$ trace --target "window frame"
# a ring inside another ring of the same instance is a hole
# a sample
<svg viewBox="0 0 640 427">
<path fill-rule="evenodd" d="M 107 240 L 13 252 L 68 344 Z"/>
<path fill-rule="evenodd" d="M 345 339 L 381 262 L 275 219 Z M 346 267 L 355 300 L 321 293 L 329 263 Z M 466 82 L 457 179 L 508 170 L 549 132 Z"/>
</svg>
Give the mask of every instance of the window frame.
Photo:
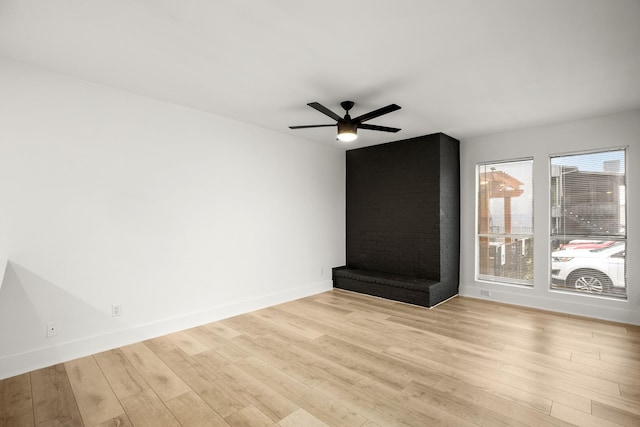
<svg viewBox="0 0 640 427">
<path fill-rule="evenodd" d="M 534 200 L 534 156 L 528 156 L 519 158 L 485 161 L 476 163 L 475 168 L 475 178 L 476 182 L 475 191 L 475 249 L 474 247 L 475 277 L 475 281 L 502 285 L 523 287 L 529 289 L 533 288 L 534 284 L 534 270 L 532 264 L 531 271 L 531 279 L 529 280 L 483 274 L 481 272 L 481 258 L 480 243 L 482 238 L 487 238 L 491 240 L 494 237 L 498 236 L 505 239 L 511 239 L 524 241 L 520 249 L 524 251 L 524 244 L 528 245 L 532 262 L 534 263 L 533 258 L 535 249 L 534 242 L 534 211 L 535 213 Z M 531 195 L 531 230 L 529 234 L 517 233 L 480 233 L 480 212 L 481 206 L 480 187 L 482 184 L 480 181 L 481 168 L 491 165 L 510 164 L 519 162 L 530 162 L 531 172 L 530 197 Z M 501 251 L 503 251 L 504 245 L 501 245 Z M 500 252 L 501 258 L 505 254 Z M 530 243 L 526 243 L 528 239 Z"/>
<path fill-rule="evenodd" d="M 547 260 L 549 267 L 547 273 L 547 291 L 554 293 L 559 293 L 590 298 L 610 299 L 620 301 L 628 301 L 628 290 L 627 271 L 626 264 L 628 257 L 626 256 L 627 248 L 624 249 L 625 254 L 624 283 L 624 295 L 614 295 L 607 293 L 588 292 L 559 287 L 554 287 L 553 280 L 553 241 L 559 238 L 566 239 L 612 240 L 625 242 L 625 247 L 628 239 L 628 187 L 628 146 L 618 146 L 616 147 L 609 147 L 548 154 L 548 171 L 547 175 L 549 186 L 549 191 L 547 195 L 549 204 L 549 208 L 547 213 L 548 227 L 548 236 L 547 247 L 548 253 Z M 623 209 L 621 212 L 624 218 L 624 235 L 599 235 L 595 234 L 591 235 L 579 234 L 554 234 L 554 211 L 557 207 L 554 203 L 554 193 L 553 178 L 554 166 L 552 162 L 554 158 L 614 152 L 622 151 L 624 154 L 624 166 L 623 170 L 624 182 L 624 203 L 620 205 Z"/>
</svg>

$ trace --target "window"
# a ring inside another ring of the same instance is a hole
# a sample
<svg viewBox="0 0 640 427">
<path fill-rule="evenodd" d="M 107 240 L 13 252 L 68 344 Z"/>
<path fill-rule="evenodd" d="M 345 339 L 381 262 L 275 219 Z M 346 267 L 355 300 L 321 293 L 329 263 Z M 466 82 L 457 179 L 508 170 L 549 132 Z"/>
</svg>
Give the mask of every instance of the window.
<svg viewBox="0 0 640 427">
<path fill-rule="evenodd" d="M 477 244 L 476 257 L 478 279 L 533 286 L 533 160 L 527 159 L 497 163 L 477 165 L 478 198 L 477 203 Z"/>
<path fill-rule="evenodd" d="M 550 190 L 551 214 L 551 289 L 614 297 L 626 299 L 626 175 L 625 171 L 626 149 L 616 149 L 607 151 L 555 156 L 551 157 L 551 186 Z"/>
</svg>

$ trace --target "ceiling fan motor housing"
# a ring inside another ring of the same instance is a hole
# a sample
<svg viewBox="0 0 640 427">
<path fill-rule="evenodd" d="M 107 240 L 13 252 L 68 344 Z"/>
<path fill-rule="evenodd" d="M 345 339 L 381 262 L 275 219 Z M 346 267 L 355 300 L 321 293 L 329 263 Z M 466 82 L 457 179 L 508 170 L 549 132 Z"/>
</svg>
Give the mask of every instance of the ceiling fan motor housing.
<svg viewBox="0 0 640 427">
<path fill-rule="evenodd" d="M 345 116 L 345 120 L 342 120 L 336 124 L 338 129 L 337 139 L 344 142 L 351 142 L 357 138 L 357 128 L 358 126 L 356 122 L 352 122 L 348 114 Z"/>
<path fill-rule="evenodd" d="M 338 122 L 337 127 L 338 125 L 338 134 L 346 133 L 350 133 L 355 134 L 357 131 L 357 123 L 356 123 L 349 120 L 346 121 Z"/>
<path fill-rule="evenodd" d="M 347 111 L 348 112 L 354 106 L 354 102 L 352 101 L 345 101 L 341 102 L 341 107 Z"/>
</svg>

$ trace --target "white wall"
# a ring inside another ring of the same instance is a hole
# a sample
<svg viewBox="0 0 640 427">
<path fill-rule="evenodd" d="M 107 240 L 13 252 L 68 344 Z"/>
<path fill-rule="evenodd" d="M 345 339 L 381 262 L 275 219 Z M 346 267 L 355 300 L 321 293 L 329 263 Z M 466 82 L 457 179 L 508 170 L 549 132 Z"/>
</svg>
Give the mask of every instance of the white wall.
<svg viewBox="0 0 640 427">
<path fill-rule="evenodd" d="M 480 289 L 489 291 L 492 295 L 486 299 L 568 313 L 636 324 L 640 324 L 640 265 L 637 261 L 640 253 L 640 224 L 637 220 L 640 209 L 640 143 L 640 110 L 607 116 L 528 129 L 464 140 L 461 145 L 461 195 L 462 205 L 469 208 L 462 210 L 461 223 L 461 275 L 460 294 L 478 298 L 486 298 L 480 295 Z M 549 155 L 557 154 L 628 146 L 627 161 L 627 210 L 628 216 L 627 271 L 628 301 L 623 301 L 550 291 L 549 198 Z M 476 163 L 483 162 L 523 158 L 533 156 L 534 162 L 534 287 L 530 288 L 475 281 L 475 243 L 476 221 L 474 205 L 476 198 Z"/>
<path fill-rule="evenodd" d="M 345 264 L 345 151 L 312 143 L 182 107 L 123 92 L 0 59 L 0 258 L 9 260 L 0 289 L 0 378 L 117 346 L 330 289 L 331 267 Z M 45 339 L 45 323 L 58 322 L 59 336 Z M 123 316 L 111 318 L 111 303 L 122 304 Z"/>
</svg>

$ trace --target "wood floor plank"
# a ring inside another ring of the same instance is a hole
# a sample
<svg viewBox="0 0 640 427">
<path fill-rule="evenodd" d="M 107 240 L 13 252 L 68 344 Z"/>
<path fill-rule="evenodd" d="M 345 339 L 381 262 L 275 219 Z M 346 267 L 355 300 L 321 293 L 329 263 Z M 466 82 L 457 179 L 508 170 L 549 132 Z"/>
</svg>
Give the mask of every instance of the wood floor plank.
<svg viewBox="0 0 640 427">
<path fill-rule="evenodd" d="M 324 330 L 320 328 L 316 329 L 315 324 L 293 316 L 288 316 L 284 313 L 275 309 L 264 309 L 253 313 L 252 315 L 264 321 L 293 333 L 298 334 L 306 338 L 312 339 L 317 338 L 325 334 Z"/>
<path fill-rule="evenodd" d="M 258 343 L 266 346 L 267 343 L 279 350 L 280 362 L 271 364 L 275 367 L 283 366 L 279 369 L 297 379 L 303 379 L 310 378 L 310 381 L 301 381 L 304 383 L 312 386 L 316 384 L 321 380 L 323 381 L 328 379 L 332 381 L 344 382 L 348 384 L 354 384 L 363 379 L 361 375 L 340 365 L 322 357 L 323 356 L 314 351 L 309 351 L 295 344 L 306 341 L 310 344 L 313 341 L 304 340 L 294 341 L 282 337 L 282 335 L 273 335 L 257 339 Z M 259 353 L 258 357 L 265 361 L 264 353 Z M 304 371 L 306 375 L 297 375 L 300 370 Z M 295 365 L 295 370 L 291 371 L 292 365 Z M 288 364 L 287 361 L 294 362 Z"/>
<path fill-rule="evenodd" d="M 34 413 L 36 425 L 64 425 L 70 427 L 83 425 L 81 417 L 66 370 L 63 364 L 59 364 L 31 372 L 32 393 L 34 405 Z"/>
<path fill-rule="evenodd" d="M 245 358 L 251 355 L 273 362 L 274 357 L 278 359 L 274 366 L 280 366 L 283 371 L 304 382 L 305 375 L 301 377 L 296 374 L 297 367 L 287 366 L 287 361 L 292 360 L 307 364 L 306 369 L 321 373 L 326 379 L 353 384 L 362 379 L 362 375 L 340 364 L 319 355 L 322 349 L 318 343 L 282 329 L 276 333 L 252 340 L 242 336 L 237 337 L 232 340 L 237 348 L 244 347 Z M 262 352 L 262 346 L 255 343 L 269 343 L 274 350 L 267 353 Z M 318 382 L 313 379 L 313 373 L 311 383 Z"/>
<path fill-rule="evenodd" d="M 214 351 L 209 351 L 198 354 L 194 358 L 210 370 L 219 372 L 218 380 L 244 399 L 249 402 L 251 406 L 267 416 L 275 423 L 299 408 L 295 404 L 266 385 L 253 377 L 234 364 L 225 359 Z"/>
<path fill-rule="evenodd" d="M 628 336 L 631 337 L 636 340 L 640 340 L 640 326 L 632 325 L 624 325 Z"/>
<path fill-rule="evenodd" d="M 199 396 L 193 392 L 189 392 L 169 400 L 165 402 L 170 411 L 183 427 L 221 427 L 230 425 L 217 413 Z"/>
<path fill-rule="evenodd" d="M 603 349 L 600 353 L 600 360 L 607 362 L 629 367 L 634 370 L 640 370 L 640 360 L 638 357 L 638 353 L 631 353 L 613 352 L 608 349 Z"/>
<path fill-rule="evenodd" d="M 624 385 L 626 384 L 621 384 L 620 387 L 621 396 L 625 398 L 633 401 L 640 402 L 640 389 L 639 387 Z"/>
<path fill-rule="evenodd" d="M 402 392 L 410 402 L 420 402 L 424 404 L 428 404 L 472 423 L 476 423 L 483 426 L 523 426 L 528 425 L 518 420 L 514 419 L 505 414 L 501 411 L 496 411 L 491 408 L 485 407 L 472 401 L 463 399 L 450 393 L 444 393 L 435 388 L 424 385 L 418 382 L 414 382 Z"/>
<path fill-rule="evenodd" d="M 122 413 L 120 415 L 99 424 L 95 425 L 95 427 L 134 427 L 132 423 L 126 414 Z"/>
<path fill-rule="evenodd" d="M 436 333 L 446 338 L 456 339 L 495 350 L 500 350 L 504 348 L 505 343 L 492 338 L 488 338 L 457 331 L 451 327 L 446 325 L 440 325 L 436 326 L 427 324 L 425 322 L 418 320 L 408 319 L 404 317 L 394 316 L 387 320 L 394 322 L 410 327 Z"/>
<path fill-rule="evenodd" d="M 302 426 L 309 427 L 328 427 L 330 426 L 314 417 L 303 409 L 299 409 L 294 412 L 278 422 L 279 427 L 298 427 Z"/>
<path fill-rule="evenodd" d="M 445 377 L 429 390 L 435 389 L 451 396 L 455 396 L 463 401 L 467 401 L 483 408 L 500 414 L 510 419 L 509 424 L 516 422 L 532 427 L 543 426 L 556 426 L 569 427 L 571 424 L 550 417 L 551 404 L 549 410 L 539 411 L 531 408 L 526 405 L 521 405 L 517 401 L 506 396 L 502 397 L 477 387 L 472 386 L 456 379 Z"/>
<path fill-rule="evenodd" d="M 326 317 L 330 316 L 333 317 L 341 317 L 348 314 L 352 312 L 352 310 L 335 307 L 331 305 L 323 303 L 312 297 L 308 297 L 305 301 L 301 300 L 295 300 L 278 305 L 277 307 L 284 310 L 291 305 L 297 305 L 301 304 L 307 308 L 307 309 L 316 313 L 322 313 Z M 310 304 L 311 300 L 314 303 Z"/>
<path fill-rule="evenodd" d="M 214 333 L 227 339 L 231 339 L 242 334 L 230 326 L 226 325 L 221 321 L 217 322 L 201 326 L 202 328 L 209 329 Z"/>
<path fill-rule="evenodd" d="M 160 398 L 165 401 L 190 391 L 190 388 L 169 368 L 164 364 L 157 355 L 150 350 L 144 343 L 139 343 L 123 347 L 121 349 L 131 363 Z"/>
<path fill-rule="evenodd" d="M 95 359 L 118 398 L 122 399 L 131 395 L 140 393 L 150 387 L 120 349 L 115 349 L 94 355 Z"/>
<path fill-rule="evenodd" d="M 569 361 L 528 352 L 519 351 L 514 349 L 510 350 L 507 346 L 502 352 L 492 354 L 492 362 L 486 362 L 520 376 L 531 378 L 535 375 L 539 378 L 546 378 L 550 381 L 563 381 L 569 384 L 574 384 L 579 387 L 584 387 L 597 390 L 601 393 L 608 393 L 619 397 L 619 385 L 614 378 L 599 371 L 591 371 L 587 372 Z"/>
<path fill-rule="evenodd" d="M 257 379 L 266 384 L 276 392 L 282 395 L 316 418 L 327 424 L 345 427 L 356 427 L 362 425 L 366 420 L 341 402 L 335 400 L 296 380 L 285 373 L 256 357 L 252 357 L 244 360 L 239 366 Z"/>
<path fill-rule="evenodd" d="M 170 352 L 175 350 L 179 348 L 174 340 L 171 340 L 168 335 L 150 339 L 143 342 L 153 353 L 158 354 L 165 352 Z"/>
<path fill-rule="evenodd" d="M 249 313 L 248 315 L 238 316 L 222 320 L 215 324 L 220 324 L 223 328 L 223 332 L 229 329 L 235 331 L 241 330 L 243 332 L 236 334 L 234 338 L 241 335 L 253 337 L 263 336 L 271 334 L 274 330 L 274 326 L 264 322 Z"/>
<path fill-rule="evenodd" d="M 390 353 L 395 354 L 406 360 L 414 360 L 417 364 L 429 366 L 441 373 L 445 380 L 458 381 L 468 386 L 473 387 L 520 406 L 534 410 L 547 415 L 551 412 L 552 399 L 546 393 L 544 388 L 536 394 L 531 392 L 518 378 L 507 376 L 501 377 L 501 382 L 493 373 L 483 369 L 478 371 L 473 369 L 467 370 L 457 368 L 435 360 L 427 359 L 420 359 L 409 353 L 402 353 L 395 349 L 390 349 Z M 582 399 L 579 407 L 585 411 L 589 411 L 590 403 L 589 399 Z M 449 353 L 450 357 L 455 357 L 456 352 L 452 349 Z M 462 361 L 461 365 L 468 366 L 467 362 Z M 443 382 L 439 379 L 438 384 Z"/>
<path fill-rule="evenodd" d="M 619 410 L 629 412 L 634 414 L 640 416 L 640 400 L 636 399 L 630 399 L 623 396 L 617 397 L 606 394 L 600 394 L 595 390 L 590 393 L 593 397 L 592 401 L 601 403 L 618 409 Z"/>
<path fill-rule="evenodd" d="M 157 356 L 211 407 L 224 418 L 249 406 L 250 402 L 232 388 L 227 385 L 222 370 L 225 364 L 232 363 L 214 350 L 207 351 L 217 355 L 217 357 L 197 359 L 186 354 L 170 341 L 161 341 L 155 339 L 147 342 L 148 346 L 156 351 Z M 213 364 L 206 361 L 215 360 L 220 363 Z M 162 344 L 156 347 L 158 343 Z"/>
<path fill-rule="evenodd" d="M 245 408 L 251 404 L 235 390 L 224 383 L 219 383 L 215 388 L 209 389 L 198 394 L 208 405 L 225 419 L 229 416 Z"/>
<path fill-rule="evenodd" d="M 592 409 L 592 415 L 603 420 L 607 420 L 618 424 L 622 426 L 634 427 L 640 426 L 640 415 L 632 413 L 607 405 L 597 402 L 593 402 Z"/>
<path fill-rule="evenodd" d="M 475 355 L 468 353 L 458 353 L 461 358 L 469 360 L 486 368 L 497 370 L 519 377 L 551 384 L 564 391 L 581 395 L 589 399 L 598 398 L 604 394 L 609 394 L 613 396 L 620 396 L 619 384 L 607 379 L 599 379 L 583 373 L 567 373 L 562 369 L 549 365 L 531 362 L 525 358 L 515 358 L 502 351 L 496 352 L 476 347 Z M 461 344 L 463 346 L 473 347 L 473 345 Z"/>
<path fill-rule="evenodd" d="M 632 379 L 636 380 L 640 379 L 640 369 L 634 369 L 630 367 L 615 363 L 604 361 L 599 358 L 590 357 L 577 352 L 573 353 L 570 360 L 576 364 L 582 366 L 584 370 L 596 369 L 599 371 L 608 372 L 619 375 L 625 375 Z"/>
<path fill-rule="evenodd" d="M 212 328 L 207 328 L 205 324 L 205 327 L 192 328 L 186 332 L 204 344 L 210 349 L 214 350 L 232 362 L 250 356 L 246 352 L 232 343 L 230 339 L 241 335 L 237 334 L 231 336 L 223 331 Z"/>
<path fill-rule="evenodd" d="M 593 340 L 594 342 L 607 348 L 617 348 L 635 353 L 640 352 L 640 338 L 636 338 L 628 334 L 611 334 L 595 331 L 597 332 L 593 332 Z"/>
<path fill-rule="evenodd" d="M 35 426 L 34 415 L 33 400 L 31 392 L 31 381 L 30 374 L 28 373 L 5 379 L 0 381 L 0 426 L 4 427 L 25 426 Z"/>
<path fill-rule="evenodd" d="M 301 318 L 312 319 L 321 324 L 326 325 L 325 334 L 349 341 L 356 341 L 361 345 L 373 351 L 380 351 L 387 347 L 399 342 L 419 342 L 429 346 L 436 342 L 446 342 L 449 338 L 421 329 L 408 328 L 403 325 L 387 321 L 391 314 L 383 313 L 384 320 L 379 319 L 372 319 L 373 315 L 361 316 L 340 316 L 330 317 L 308 308 L 304 303 L 290 304 L 275 308 L 295 315 Z M 381 335 L 385 336 L 385 340 L 380 340 Z M 320 309 L 315 306 L 315 310 Z"/>
<path fill-rule="evenodd" d="M 554 402 L 554 404 L 551 412 L 551 416 L 565 422 L 583 427 L 619 427 L 619 424 L 594 416 L 589 413 L 582 412 L 561 404 Z"/>
<path fill-rule="evenodd" d="M 403 412 L 399 413 L 385 400 L 377 402 L 375 398 L 364 393 L 359 392 L 357 386 L 349 386 L 342 384 L 338 384 L 327 381 L 314 388 L 329 397 L 344 401 L 348 401 L 350 406 L 360 415 L 380 425 L 411 425 L 417 421 L 407 414 Z M 424 418 L 425 425 L 429 425 L 430 422 L 437 426 L 437 419 L 432 419 Z"/>
<path fill-rule="evenodd" d="M 580 330 L 581 334 L 577 334 L 572 331 L 564 331 L 558 334 L 557 329 L 550 330 L 548 322 L 537 319 L 529 319 L 524 325 L 513 320 L 512 316 L 501 320 L 492 315 L 490 325 L 486 327 L 477 326 L 472 323 L 462 328 L 453 328 L 464 335 L 472 335 L 506 342 L 512 347 L 561 358 L 569 359 L 571 353 L 579 350 L 584 353 L 596 353 L 599 349 L 598 343 L 593 342 L 592 330 Z M 464 322 L 458 322 L 457 326 L 464 326 Z"/>
<path fill-rule="evenodd" d="M 122 405 L 125 409 L 127 414 L 134 426 L 139 427 L 156 427 L 160 426 L 167 427 L 180 427 L 180 424 L 152 389 L 148 389 L 137 394 L 129 396 L 121 400 Z"/>
<path fill-rule="evenodd" d="M 186 384 L 193 390 L 198 393 L 211 389 L 216 387 L 218 375 L 197 362 L 190 356 L 185 353 L 177 347 L 172 350 L 168 350 L 156 353 L 159 358 Z"/>
<path fill-rule="evenodd" d="M 280 350 L 272 346 L 273 339 L 269 336 L 252 339 L 248 337 L 243 336 L 234 338 L 234 343 L 252 355 L 258 355 L 262 359 L 305 384 L 311 386 L 320 382 L 323 380 L 323 375 L 311 366 L 308 366 L 294 357 L 285 349 Z"/>
<path fill-rule="evenodd" d="M 209 347 L 204 344 L 192 335 L 184 331 L 183 332 L 179 332 L 168 335 L 167 338 L 173 342 L 183 351 L 190 356 L 209 350 Z"/>
<path fill-rule="evenodd" d="M 232 427 L 267 427 L 274 426 L 275 422 L 257 408 L 251 405 L 227 417 L 226 420 Z"/>
<path fill-rule="evenodd" d="M 515 348 L 507 345 L 501 354 L 506 358 L 517 358 L 532 364 L 540 365 L 553 370 L 558 370 L 573 377 L 580 376 L 591 378 L 597 381 L 604 381 L 608 383 L 621 384 L 625 384 L 635 386 L 640 386 L 640 379 L 634 376 L 634 370 L 630 370 L 626 373 L 617 372 L 611 368 L 610 364 L 602 363 L 589 363 L 590 369 L 585 369 L 585 363 L 579 363 L 574 360 L 561 358 L 552 357 L 538 353 Z M 615 386 L 611 389 L 617 391 Z M 605 387 L 612 387 L 610 385 Z"/>
<path fill-rule="evenodd" d="M 547 384 L 531 379 L 517 376 L 508 372 L 504 372 L 499 368 L 492 367 L 479 363 L 475 359 L 454 356 L 449 352 L 436 349 L 404 348 L 391 348 L 386 351 L 397 357 L 412 360 L 421 366 L 427 366 L 448 376 L 455 378 L 463 378 L 468 382 L 478 381 L 490 384 L 496 383 L 521 390 L 526 393 L 532 394 L 538 398 L 544 398 L 560 402 L 577 409 L 586 412 L 590 411 L 591 403 L 590 399 L 571 392 L 564 391 Z M 480 380 L 473 378 L 480 377 Z"/>
<path fill-rule="evenodd" d="M 351 313 L 355 311 L 368 312 L 373 316 L 377 313 L 387 319 L 393 316 L 401 316 L 416 320 L 422 320 L 431 324 L 437 321 L 440 316 L 427 308 L 375 298 L 375 307 L 371 303 L 371 296 L 369 300 L 355 296 L 348 292 L 343 292 L 339 294 L 335 294 L 340 298 L 326 298 L 317 300 L 315 304 L 311 306 L 305 301 L 295 301 L 293 306 L 303 310 L 300 314 L 317 309 L 323 309 L 328 306 L 332 309 L 340 309 Z M 348 319 L 350 316 L 323 316 L 318 313 L 317 318 L 323 322 L 325 317 L 331 319 L 339 318 Z M 450 316 L 446 316 L 448 320 L 443 320 L 443 323 L 452 324 L 458 320 Z M 276 307 L 285 310 L 292 309 L 287 305 Z"/>
<path fill-rule="evenodd" d="M 75 396 L 82 419 L 85 425 L 92 426 L 120 416 L 124 411 L 120 403 L 92 355 L 64 363 L 69 380 Z"/>
<path fill-rule="evenodd" d="M 402 395 L 400 391 L 391 388 L 381 383 L 364 379 L 362 383 L 351 386 L 333 383 L 328 381 L 318 385 L 316 389 L 333 398 L 348 401 L 350 406 L 360 414 L 373 422 L 382 426 L 394 426 L 398 425 L 407 426 L 456 426 L 465 427 L 478 425 L 426 404 L 422 401 L 416 401 L 408 402 L 406 396 Z"/>
<path fill-rule="evenodd" d="M 354 327 L 345 327 L 346 324 L 350 324 L 349 319 L 343 317 L 337 318 L 331 318 L 318 316 L 314 316 L 302 307 L 299 307 L 295 306 L 289 306 L 286 310 L 278 308 L 279 312 L 284 312 L 283 315 L 293 319 L 300 323 L 309 325 L 315 329 L 321 331 L 326 335 L 332 336 L 348 342 L 358 342 L 360 346 L 368 349 L 372 351 L 381 351 L 388 345 L 379 339 L 374 339 L 369 332 L 358 326 Z M 273 331 L 274 334 L 282 333 L 282 331 Z"/>
<path fill-rule="evenodd" d="M 429 368 L 407 364 L 406 362 L 392 357 L 384 353 L 375 353 L 351 343 L 332 337 L 324 336 L 315 340 L 322 349 L 321 355 L 325 355 L 341 361 L 355 371 L 367 377 L 383 383 L 393 388 L 402 389 L 415 379 L 419 379 L 427 383 L 437 382 L 440 378 L 440 374 L 436 371 Z"/>
</svg>

